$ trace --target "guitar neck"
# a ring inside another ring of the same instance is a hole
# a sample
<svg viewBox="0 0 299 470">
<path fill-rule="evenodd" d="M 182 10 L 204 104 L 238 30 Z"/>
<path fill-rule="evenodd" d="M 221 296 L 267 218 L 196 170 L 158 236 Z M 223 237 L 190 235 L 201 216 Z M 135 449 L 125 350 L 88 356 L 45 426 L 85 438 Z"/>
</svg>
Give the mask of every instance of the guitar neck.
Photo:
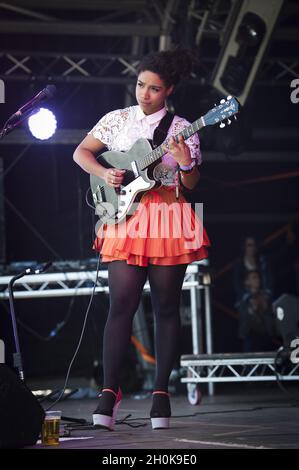
<svg viewBox="0 0 299 470">
<path fill-rule="evenodd" d="M 182 136 L 186 140 L 194 134 L 200 129 L 205 126 L 204 122 L 203 117 L 201 117 L 190 125 L 185 128 L 179 133 L 174 136 L 171 136 L 164 141 L 161 145 L 157 147 L 151 152 L 139 161 L 139 167 L 142 171 L 145 169 L 164 155 L 168 152 L 162 146 L 162 145 L 167 147 L 171 137 L 173 137 L 178 144 L 180 136 Z"/>
</svg>

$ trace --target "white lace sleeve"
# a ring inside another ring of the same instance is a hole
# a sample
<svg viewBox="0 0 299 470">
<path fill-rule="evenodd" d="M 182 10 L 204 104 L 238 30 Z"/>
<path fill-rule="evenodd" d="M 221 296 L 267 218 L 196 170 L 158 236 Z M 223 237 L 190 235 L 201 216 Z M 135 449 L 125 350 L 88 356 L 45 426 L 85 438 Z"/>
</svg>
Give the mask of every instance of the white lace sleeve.
<svg viewBox="0 0 299 470">
<path fill-rule="evenodd" d="M 100 140 L 102 142 L 109 148 L 111 148 L 114 140 L 120 132 L 124 125 L 128 117 L 129 112 L 128 108 L 112 111 L 103 116 L 98 122 L 91 130 L 88 134 L 92 134 L 95 138 Z"/>
<path fill-rule="evenodd" d="M 185 141 L 188 146 L 189 146 L 191 154 L 191 158 L 196 159 L 197 163 L 197 165 L 200 165 L 202 161 L 202 157 L 200 149 L 200 143 L 198 133 L 195 133 Z M 171 127 L 171 135 L 175 135 L 179 133 L 186 127 L 190 125 L 190 121 L 189 123 L 186 119 L 176 116 L 175 117 L 173 123 Z"/>
</svg>

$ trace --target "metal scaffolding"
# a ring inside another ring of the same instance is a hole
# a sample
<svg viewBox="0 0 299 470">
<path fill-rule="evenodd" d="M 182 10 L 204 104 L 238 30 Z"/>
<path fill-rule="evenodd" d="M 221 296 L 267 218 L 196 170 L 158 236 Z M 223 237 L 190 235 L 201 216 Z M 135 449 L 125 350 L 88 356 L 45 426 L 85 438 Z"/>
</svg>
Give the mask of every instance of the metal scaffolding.
<svg viewBox="0 0 299 470">
<path fill-rule="evenodd" d="M 221 52 L 223 40 L 228 31 L 236 1 L 224 2 L 213 0 L 207 2 L 174 0 L 152 1 L 141 0 L 117 2 L 101 1 L 70 2 L 66 0 L 51 2 L 39 2 L 31 0 L 13 0 L 9 3 L 1 2 L 0 11 L 4 17 L 0 22 L 0 31 L 4 38 L 0 59 L 1 78 L 6 80 L 25 81 L 29 79 L 40 80 L 48 79 L 59 82 L 87 84 L 96 83 L 122 84 L 126 86 L 134 82 L 134 77 L 140 58 L 148 51 L 154 49 L 165 50 L 173 44 L 178 44 L 197 49 L 199 57 L 199 68 L 194 73 L 193 78 L 198 85 L 209 83 L 213 69 Z M 298 61 L 296 57 L 281 57 L 271 52 L 264 60 L 260 73 L 260 83 L 270 85 L 284 84 L 289 77 L 298 77 Z M 298 42 L 298 33 L 296 28 L 285 27 L 285 21 L 294 16 L 299 16 L 299 7 L 289 1 L 286 5 L 283 16 L 273 38 L 273 43 Z M 104 53 L 91 53 L 89 38 L 102 38 L 109 40 Z M 13 41 L 13 35 L 20 35 L 25 38 L 34 36 L 36 45 L 33 49 L 26 49 L 22 41 Z M 57 45 L 50 47 L 39 46 L 38 38 L 49 38 L 49 46 L 53 37 L 61 38 Z M 64 46 L 64 38 L 75 37 L 73 51 Z M 208 40 L 212 44 L 213 53 L 206 53 L 209 49 L 205 45 Z M 80 50 L 85 49 L 85 52 L 79 52 L 75 44 L 80 44 Z M 64 12 L 68 12 L 67 19 Z"/>
<path fill-rule="evenodd" d="M 55 297 L 90 295 L 93 290 L 93 285 L 96 281 L 95 293 L 102 292 L 108 293 L 109 289 L 107 284 L 108 274 L 108 270 L 100 270 L 96 280 L 96 271 L 90 271 L 82 270 L 71 272 L 58 272 L 32 275 L 28 275 L 15 282 L 15 299 L 21 299 Z M 199 262 L 188 266 L 184 281 L 183 289 L 189 289 L 196 288 L 198 281 L 195 276 L 199 271 Z M 8 299 L 8 284 L 12 276 L 0 276 L 0 299 Z M 149 285 L 147 281 L 144 287 L 145 292 L 149 290 Z"/>
<path fill-rule="evenodd" d="M 181 357 L 181 366 L 187 368 L 187 376 L 181 379 L 182 383 L 193 384 L 206 383 L 210 384 L 217 383 L 258 381 L 260 382 L 271 381 L 279 379 L 289 381 L 294 381 L 299 380 L 299 363 L 295 364 L 289 363 L 288 369 L 281 374 L 277 369 L 276 360 L 277 352 L 253 352 L 251 353 L 229 353 L 219 354 L 187 355 Z"/>
</svg>

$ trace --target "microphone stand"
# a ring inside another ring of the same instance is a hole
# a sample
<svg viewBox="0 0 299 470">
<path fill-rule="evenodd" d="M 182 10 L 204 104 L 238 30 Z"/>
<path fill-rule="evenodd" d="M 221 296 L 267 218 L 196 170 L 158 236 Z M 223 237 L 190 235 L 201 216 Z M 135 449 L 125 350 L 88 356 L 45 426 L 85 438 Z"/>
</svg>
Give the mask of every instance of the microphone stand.
<svg viewBox="0 0 299 470">
<path fill-rule="evenodd" d="M 12 277 L 8 284 L 9 296 L 10 311 L 13 329 L 14 339 L 16 352 L 13 355 L 13 366 L 18 369 L 18 373 L 21 380 L 23 382 L 25 381 L 25 377 L 24 372 L 20 347 L 17 326 L 14 303 L 14 293 L 13 288 L 16 281 L 27 275 L 31 274 L 40 274 L 46 271 L 52 264 L 50 261 L 40 268 L 28 268 L 24 271 Z M 63 416 L 61 417 L 64 421 L 68 421 L 81 424 L 86 424 L 86 419 L 74 418 Z M 52 392 L 47 398 L 53 394 Z"/>
<path fill-rule="evenodd" d="M 28 268 L 24 271 L 12 277 L 8 284 L 9 296 L 10 311 L 13 329 L 14 339 L 16 351 L 13 355 L 13 366 L 18 369 L 18 373 L 21 380 L 23 383 L 25 379 L 21 353 L 20 348 L 18 332 L 15 312 L 14 301 L 14 294 L 13 287 L 16 281 L 20 279 L 26 275 L 33 274 L 38 274 L 44 272 L 49 268 L 52 263 L 48 262 L 40 269 L 36 269 Z"/>
<path fill-rule="evenodd" d="M 0 140 L 7 134 L 14 130 L 15 126 L 16 127 L 31 115 L 37 111 L 40 107 L 38 103 L 51 98 L 55 95 L 56 91 L 56 85 L 47 85 L 46 88 L 41 91 L 34 97 L 28 102 L 20 108 L 19 108 L 17 112 L 10 116 L 8 120 L 5 123 L 0 133 Z"/>
<path fill-rule="evenodd" d="M 8 119 L 4 125 L 3 128 L 0 133 L 0 140 L 15 129 L 18 126 L 26 119 L 36 112 L 40 109 L 39 107 L 35 107 L 22 115 L 22 117 L 16 118 L 18 117 L 13 117 L 13 116 Z M 24 271 L 23 275 L 27 274 Z"/>
<path fill-rule="evenodd" d="M 14 340 L 15 347 L 16 349 L 13 355 L 13 366 L 18 369 L 18 374 L 20 379 L 24 382 L 25 378 L 24 373 L 20 348 L 15 312 L 14 303 L 14 299 L 13 286 L 16 281 L 26 275 L 26 271 L 25 271 L 13 277 L 10 281 L 8 286 L 9 294 L 9 299 L 11 319 L 13 328 Z"/>
</svg>

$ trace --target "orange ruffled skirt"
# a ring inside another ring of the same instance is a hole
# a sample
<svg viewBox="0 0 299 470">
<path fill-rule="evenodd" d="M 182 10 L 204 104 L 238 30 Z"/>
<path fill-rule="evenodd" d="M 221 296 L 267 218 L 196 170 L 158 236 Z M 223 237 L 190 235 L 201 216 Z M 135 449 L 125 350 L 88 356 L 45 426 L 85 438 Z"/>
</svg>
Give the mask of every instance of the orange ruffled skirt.
<svg viewBox="0 0 299 470">
<path fill-rule="evenodd" d="M 127 221 L 114 225 L 104 225 L 98 230 L 96 239 L 94 243 L 94 249 L 100 252 L 102 262 L 109 262 L 117 260 L 125 260 L 127 264 L 145 267 L 149 264 L 164 265 L 188 264 L 208 257 L 207 248 L 211 245 L 201 221 L 201 214 L 198 214 L 198 210 L 194 211 L 180 192 L 177 200 L 174 187 L 161 186 L 160 188 L 154 188 L 143 195 L 134 213 Z"/>
</svg>

